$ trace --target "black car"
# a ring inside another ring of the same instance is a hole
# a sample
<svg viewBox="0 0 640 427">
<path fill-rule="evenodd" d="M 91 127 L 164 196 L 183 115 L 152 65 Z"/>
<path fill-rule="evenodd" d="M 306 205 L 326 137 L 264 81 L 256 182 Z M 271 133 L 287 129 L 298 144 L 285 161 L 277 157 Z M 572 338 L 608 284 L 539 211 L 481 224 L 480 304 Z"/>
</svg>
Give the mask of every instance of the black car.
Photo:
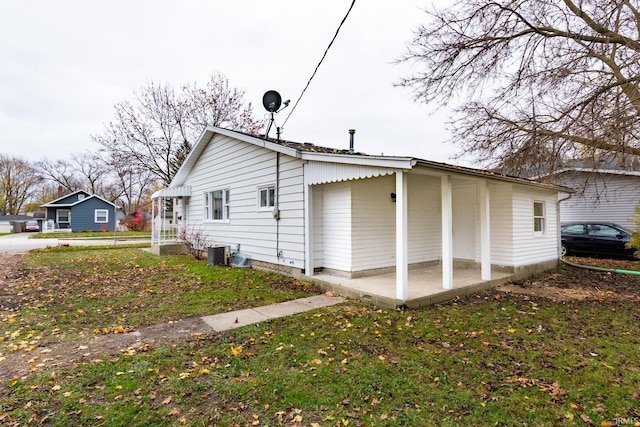
<svg viewBox="0 0 640 427">
<path fill-rule="evenodd" d="M 626 244 L 630 241 L 631 233 L 623 227 L 613 223 L 601 222 L 576 222 L 566 223 L 561 226 L 561 255 L 577 255 L 603 257 L 613 257 L 634 258 L 635 249 L 631 248 L 627 248 Z"/>
</svg>

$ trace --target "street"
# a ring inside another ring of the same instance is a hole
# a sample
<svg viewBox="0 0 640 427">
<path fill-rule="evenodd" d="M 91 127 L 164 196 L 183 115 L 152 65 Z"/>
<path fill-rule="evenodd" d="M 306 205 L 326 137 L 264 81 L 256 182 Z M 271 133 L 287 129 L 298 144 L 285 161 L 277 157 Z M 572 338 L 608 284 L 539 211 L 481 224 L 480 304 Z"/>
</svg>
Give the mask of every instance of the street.
<svg viewBox="0 0 640 427">
<path fill-rule="evenodd" d="M 59 245 L 82 246 L 109 245 L 114 245 L 114 239 L 68 239 L 70 238 L 60 239 L 55 238 L 47 239 L 31 239 L 32 233 L 24 233 L 18 233 L 2 236 L 0 236 L 0 252 L 21 252 L 39 248 L 54 247 Z M 127 240 L 126 243 L 132 243 L 132 240 Z M 136 240 L 140 243 L 147 240 Z M 118 241 L 116 244 L 125 242 Z"/>
</svg>

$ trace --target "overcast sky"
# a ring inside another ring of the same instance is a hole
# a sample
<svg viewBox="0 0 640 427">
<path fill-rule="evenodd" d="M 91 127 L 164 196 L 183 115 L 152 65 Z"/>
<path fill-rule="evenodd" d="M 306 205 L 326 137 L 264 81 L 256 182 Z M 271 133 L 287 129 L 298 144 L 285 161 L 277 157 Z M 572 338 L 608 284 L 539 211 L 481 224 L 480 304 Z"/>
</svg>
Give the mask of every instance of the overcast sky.
<svg viewBox="0 0 640 427">
<path fill-rule="evenodd" d="M 133 92 L 151 80 L 170 84 L 177 88 L 186 83 L 204 83 L 214 71 L 228 77 L 231 85 L 245 90 L 245 100 L 252 102 L 256 116 L 263 118 L 262 95 L 268 90 L 276 90 L 292 104 L 276 116 L 276 125 L 281 125 L 303 89 L 351 4 L 351 0 L 326 0 L 313 2 L 297 0 L 190 0 L 180 1 L 154 0 L 114 0 L 106 2 L 79 0 L 3 0 L 0 18 L 0 153 L 31 159 L 66 159 L 75 153 L 97 149 L 90 136 L 101 132 L 113 116 L 115 103 L 133 98 Z M 289 140 L 348 149 L 350 127 L 356 129 L 355 149 L 369 154 L 404 155 L 451 163 L 455 148 L 445 142 L 449 137 L 445 127 L 446 112 L 432 114 L 432 109 L 414 102 L 409 91 L 392 85 L 408 73 L 409 67 L 393 63 L 405 50 L 414 28 L 426 18 L 422 10 L 431 0 L 358 0 L 313 81 L 285 126 L 282 137 Z"/>
</svg>

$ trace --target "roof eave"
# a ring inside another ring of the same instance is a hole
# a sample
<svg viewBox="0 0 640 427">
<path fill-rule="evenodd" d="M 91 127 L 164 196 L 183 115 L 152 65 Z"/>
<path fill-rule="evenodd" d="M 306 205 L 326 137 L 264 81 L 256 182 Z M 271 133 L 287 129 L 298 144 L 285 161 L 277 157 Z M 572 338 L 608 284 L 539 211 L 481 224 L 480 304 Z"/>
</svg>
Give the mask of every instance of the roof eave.
<svg viewBox="0 0 640 427">
<path fill-rule="evenodd" d="M 358 165 L 362 165 L 400 169 L 410 170 L 416 163 L 416 159 L 409 157 L 372 156 L 366 155 L 342 154 L 311 152 L 302 151 L 300 156 L 301 160 L 324 162 L 338 163 Z"/>
<path fill-rule="evenodd" d="M 523 185 L 531 186 L 542 189 L 568 193 L 575 193 L 575 190 L 568 187 L 544 183 L 528 179 L 509 176 L 488 171 L 460 166 L 450 165 L 421 159 L 417 159 L 417 164 L 428 168 L 440 170 L 444 172 L 453 172 L 465 175 L 491 179 Z"/>
</svg>

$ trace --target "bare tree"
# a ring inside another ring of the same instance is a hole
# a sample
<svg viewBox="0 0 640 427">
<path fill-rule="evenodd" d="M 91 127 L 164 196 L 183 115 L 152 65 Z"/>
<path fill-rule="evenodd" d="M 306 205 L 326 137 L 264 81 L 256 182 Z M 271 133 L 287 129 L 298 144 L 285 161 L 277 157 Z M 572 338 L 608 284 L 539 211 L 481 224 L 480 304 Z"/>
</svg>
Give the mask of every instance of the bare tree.
<svg viewBox="0 0 640 427">
<path fill-rule="evenodd" d="M 195 141 L 207 125 L 226 127 L 242 131 L 255 131 L 262 123 L 252 118 L 252 107 L 243 101 L 244 91 L 229 88 L 228 80 L 220 74 L 213 74 L 204 88 L 199 88 L 196 84 L 184 86 L 178 95 L 170 86 L 151 82 L 136 92 L 133 102 L 125 101 L 115 105 L 115 118 L 107 125 L 103 134 L 93 135 L 93 139 L 102 146 L 101 150 L 110 158 L 119 163 L 128 163 L 141 169 L 149 171 L 166 185 L 170 182 Z"/>
<path fill-rule="evenodd" d="M 5 215 L 9 214 L 12 215 L 20 214 L 24 206 L 31 198 L 35 194 L 42 179 L 33 166 L 25 160 L 15 157 L 10 157 L 6 155 L 0 154 L 0 214 Z"/>
<path fill-rule="evenodd" d="M 265 125 L 262 121 L 254 119 L 253 115 L 252 104 L 244 102 L 244 91 L 237 88 L 230 88 L 228 79 L 219 73 L 214 73 L 202 88 L 195 83 L 183 86 L 183 92 L 187 114 L 188 126 L 196 132 L 195 137 L 199 136 L 207 125 L 219 126 L 250 133 L 256 133 Z"/>
<path fill-rule="evenodd" d="M 63 192 L 73 192 L 82 189 L 82 185 L 72 162 L 67 160 L 56 160 L 50 161 L 45 159 L 40 161 L 35 164 L 39 171 L 46 180 L 53 184 L 54 188 L 56 187 L 60 188 Z"/>
<path fill-rule="evenodd" d="M 92 194 L 96 194 L 108 200 L 113 200 L 121 195 L 121 190 L 114 188 L 114 179 L 115 175 L 108 164 L 97 155 L 88 151 L 81 153 L 72 155 L 70 160 L 58 160 L 50 161 L 45 159 L 36 163 L 36 166 L 45 179 L 55 185 L 65 193 L 69 193 L 79 190 L 83 190 Z"/>
<path fill-rule="evenodd" d="M 117 161 L 109 157 L 105 162 L 111 170 L 115 179 L 114 186 L 120 190 L 120 194 L 111 200 L 119 199 L 119 203 L 124 212 L 132 212 L 139 209 L 146 210 L 150 210 L 151 193 L 157 188 L 158 181 L 157 177 L 148 170 L 141 168 L 135 164 L 123 163 Z"/>
<path fill-rule="evenodd" d="M 439 106 L 455 104 L 456 120 L 452 121 L 453 140 L 461 145 L 463 156 L 468 156 L 489 167 L 499 166 L 507 172 L 535 174 L 537 165 L 545 165 L 545 172 L 551 172 L 565 159 L 594 159 L 612 154 L 620 158 L 627 154 L 640 155 L 639 129 L 640 99 L 640 11 L 635 1 L 625 0 L 530 0 L 458 0 L 451 8 L 427 10 L 429 22 L 417 29 L 407 53 L 400 61 L 412 63 L 420 71 L 402 80 L 399 84 L 413 89 L 416 99 Z"/>
</svg>

